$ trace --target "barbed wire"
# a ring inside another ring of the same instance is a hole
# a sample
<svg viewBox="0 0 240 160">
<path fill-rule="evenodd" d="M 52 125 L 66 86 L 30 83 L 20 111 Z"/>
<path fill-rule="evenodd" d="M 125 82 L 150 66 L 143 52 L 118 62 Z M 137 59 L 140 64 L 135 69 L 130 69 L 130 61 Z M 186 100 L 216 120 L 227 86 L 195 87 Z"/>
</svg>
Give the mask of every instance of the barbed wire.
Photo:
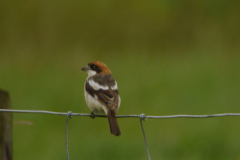
<svg viewBox="0 0 240 160">
<path fill-rule="evenodd" d="M 148 157 L 148 160 L 152 160 L 150 158 L 149 150 L 148 149 L 146 137 L 143 125 L 142 120 L 149 119 L 158 119 L 177 118 L 211 118 L 215 117 L 232 116 L 240 116 L 240 113 L 222 113 L 220 114 L 201 115 L 188 115 L 184 114 L 178 115 L 158 116 L 145 116 L 145 114 L 135 115 L 117 115 L 116 118 L 139 118 L 143 134 L 145 145 Z M 71 116 L 91 116 L 91 114 L 79 113 L 72 113 L 72 111 L 64 112 L 57 112 L 41 110 L 23 110 L 5 109 L 0 109 L 0 112 L 4 112 L 21 113 L 34 113 L 58 115 L 63 115 L 67 116 L 66 121 L 65 135 L 66 147 L 67 160 L 69 160 L 68 143 L 68 119 L 71 118 L 73 117 Z M 95 115 L 95 117 L 101 117 L 105 118 L 108 116 L 104 115 Z"/>
</svg>

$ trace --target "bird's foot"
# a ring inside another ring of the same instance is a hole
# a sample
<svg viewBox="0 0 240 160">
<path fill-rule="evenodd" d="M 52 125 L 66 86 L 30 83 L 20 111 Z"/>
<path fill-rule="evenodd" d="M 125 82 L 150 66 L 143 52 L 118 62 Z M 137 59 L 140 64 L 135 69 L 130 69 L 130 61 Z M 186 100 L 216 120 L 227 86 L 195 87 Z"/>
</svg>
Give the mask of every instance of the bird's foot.
<svg viewBox="0 0 240 160">
<path fill-rule="evenodd" d="M 90 117 L 90 118 L 95 119 L 95 116 L 93 111 L 89 114 L 91 114 Z"/>
</svg>

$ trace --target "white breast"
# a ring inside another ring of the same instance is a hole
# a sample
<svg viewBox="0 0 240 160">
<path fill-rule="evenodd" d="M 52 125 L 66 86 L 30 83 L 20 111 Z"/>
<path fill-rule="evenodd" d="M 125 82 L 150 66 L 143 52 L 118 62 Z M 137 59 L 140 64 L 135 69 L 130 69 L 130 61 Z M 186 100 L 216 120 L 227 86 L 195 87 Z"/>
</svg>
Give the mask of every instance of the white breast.
<svg viewBox="0 0 240 160">
<path fill-rule="evenodd" d="M 95 97 L 93 97 L 85 90 L 84 89 L 85 96 L 85 100 L 87 104 L 91 111 L 93 111 L 95 113 L 100 114 L 104 113 L 107 114 L 107 110 L 106 106 L 105 106 L 96 99 L 98 98 L 95 94 Z"/>
</svg>

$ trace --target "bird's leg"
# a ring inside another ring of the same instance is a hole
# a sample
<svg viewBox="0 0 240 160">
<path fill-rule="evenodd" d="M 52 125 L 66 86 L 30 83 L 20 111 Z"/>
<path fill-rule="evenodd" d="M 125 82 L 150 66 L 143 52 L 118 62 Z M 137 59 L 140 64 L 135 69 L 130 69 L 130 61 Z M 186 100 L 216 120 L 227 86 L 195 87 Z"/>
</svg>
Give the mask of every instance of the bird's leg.
<svg viewBox="0 0 240 160">
<path fill-rule="evenodd" d="M 90 118 L 94 119 L 95 117 L 93 110 L 90 114 L 91 114 L 90 117 Z"/>
</svg>

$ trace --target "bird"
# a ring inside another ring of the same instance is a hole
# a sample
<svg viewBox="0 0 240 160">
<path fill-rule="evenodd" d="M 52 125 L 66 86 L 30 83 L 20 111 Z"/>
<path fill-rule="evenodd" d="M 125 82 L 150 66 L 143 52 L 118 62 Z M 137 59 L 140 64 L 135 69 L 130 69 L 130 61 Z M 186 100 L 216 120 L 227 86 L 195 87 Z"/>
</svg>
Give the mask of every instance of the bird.
<svg viewBox="0 0 240 160">
<path fill-rule="evenodd" d="M 120 106 L 121 100 L 120 96 L 119 95 L 117 83 L 113 77 L 111 72 L 107 66 L 107 65 L 99 61 L 94 61 L 89 63 L 84 67 L 80 70 L 88 72 L 88 76 L 85 82 L 84 86 L 84 90 L 85 100 L 87 105 L 91 111 L 91 116 L 90 117 L 94 119 L 95 118 L 94 113 L 101 114 L 106 114 L 109 122 L 110 129 L 110 133 L 116 136 L 120 136 L 121 134 L 118 123 L 117 122 L 116 115 Z"/>
</svg>

